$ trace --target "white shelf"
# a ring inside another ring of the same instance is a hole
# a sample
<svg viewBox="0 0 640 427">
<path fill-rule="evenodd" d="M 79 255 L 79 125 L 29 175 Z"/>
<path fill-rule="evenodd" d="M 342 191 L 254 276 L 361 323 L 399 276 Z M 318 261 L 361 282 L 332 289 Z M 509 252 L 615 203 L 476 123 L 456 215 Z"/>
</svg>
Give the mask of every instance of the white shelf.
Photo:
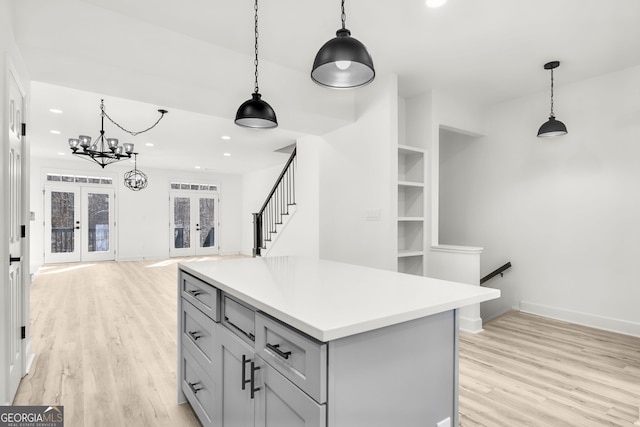
<svg viewBox="0 0 640 427">
<path fill-rule="evenodd" d="M 424 183 L 420 182 L 402 181 L 398 181 L 398 186 L 405 187 L 417 187 L 424 188 Z"/>
<path fill-rule="evenodd" d="M 423 217 L 398 217 L 398 221 L 401 222 L 419 222 L 424 221 L 425 218 Z"/>
<path fill-rule="evenodd" d="M 404 152 L 409 153 L 418 153 L 425 154 L 426 150 L 422 148 L 406 145 L 398 145 L 398 149 L 400 153 Z"/>
<path fill-rule="evenodd" d="M 399 250 L 398 254 L 398 258 L 412 257 L 419 256 L 423 256 L 424 252 L 420 250 Z"/>
</svg>

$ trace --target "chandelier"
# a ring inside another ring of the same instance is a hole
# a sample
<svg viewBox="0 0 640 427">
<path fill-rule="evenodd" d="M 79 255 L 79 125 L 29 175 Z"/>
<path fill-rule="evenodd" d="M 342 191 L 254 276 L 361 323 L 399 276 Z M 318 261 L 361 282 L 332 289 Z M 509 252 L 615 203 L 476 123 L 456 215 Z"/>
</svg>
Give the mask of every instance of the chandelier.
<svg viewBox="0 0 640 427">
<path fill-rule="evenodd" d="M 93 161 L 103 168 L 107 165 L 116 162 L 129 158 L 138 153 L 134 153 L 134 144 L 130 143 L 125 143 L 120 146 L 118 138 L 106 138 L 104 128 L 104 119 L 105 117 L 119 128 L 133 136 L 146 132 L 152 129 L 157 125 L 167 112 L 167 110 L 161 109 L 157 110 L 161 115 L 155 123 L 146 129 L 136 132 L 125 129 L 106 114 L 104 106 L 103 98 L 100 105 L 101 125 L 100 133 L 96 140 L 92 142 L 92 137 L 85 135 L 81 135 L 77 138 L 69 138 L 68 142 L 71 150 L 74 155 Z"/>
<path fill-rule="evenodd" d="M 124 178 L 124 185 L 128 188 L 133 191 L 139 191 L 147 187 L 148 183 L 148 179 L 147 175 L 143 172 L 137 169 L 137 153 L 133 153 L 134 157 L 134 169 L 130 171 L 125 173 Z"/>
</svg>

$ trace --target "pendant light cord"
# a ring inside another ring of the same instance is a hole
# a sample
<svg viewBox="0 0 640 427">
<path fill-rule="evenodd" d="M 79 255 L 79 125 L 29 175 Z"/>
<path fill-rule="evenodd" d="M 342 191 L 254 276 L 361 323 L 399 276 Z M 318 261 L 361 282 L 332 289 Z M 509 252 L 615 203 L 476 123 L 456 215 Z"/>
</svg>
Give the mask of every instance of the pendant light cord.
<svg viewBox="0 0 640 427">
<path fill-rule="evenodd" d="M 101 116 L 106 118 L 112 123 L 123 131 L 133 136 L 146 132 L 154 128 L 160 121 L 164 115 L 168 111 L 164 110 L 158 110 L 161 114 L 157 121 L 149 127 L 143 130 L 139 131 L 131 131 L 126 129 L 112 119 L 106 112 L 104 106 L 104 102 L 102 99 L 100 106 L 101 112 Z"/>
<path fill-rule="evenodd" d="M 254 8 L 255 12 L 255 58 L 254 62 L 255 68 L 255 94 L 259 93 L 258 80 L 258 62 L 259 64 L 258 56 L 258 0 L 255 0 Z"/>
<path fill-rule="evenodd" d="M 343 30 L 347 28 L 345 26 L 346 20 L 346 16 L 344 4 L 345 2 L 346 1 L 342 0 L 341 5 L 341 14 L 342 28 Z"/>
<path fill-rule="evenodd" d="M 551 69 L 551 89 L 550 108 L 550 117 L 555 117 L 554 114 L 554 103 L 553 99 L 554 91 L 554 86 L 553 69 Z"/>
</svg>

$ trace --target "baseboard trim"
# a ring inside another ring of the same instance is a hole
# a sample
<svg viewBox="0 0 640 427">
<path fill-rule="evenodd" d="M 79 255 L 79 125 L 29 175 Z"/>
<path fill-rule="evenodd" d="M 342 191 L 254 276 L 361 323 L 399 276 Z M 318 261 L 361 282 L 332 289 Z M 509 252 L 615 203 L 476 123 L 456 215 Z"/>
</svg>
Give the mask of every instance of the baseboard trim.
<svg viewBox="0 0 640 427">
<path fill-rule="evenodd" d="M 460 316 L 459 323 L 459 329 L 462 331 L 472 333 L 479 333 L 483 331 L 482 323 L 483 323 L 481 318 L 472 318 L 464 317 Z"/>
<path fill-rule="evenodd" d="M 640 337 L 640 323 L 630 322 L 625 320 L 612 318 L 574 311 L 564 309 L 525 301 L 520 301 L 519 308 L 522 312 L 538 315 L 581 325 L 632 336 Z"/>
</svg>

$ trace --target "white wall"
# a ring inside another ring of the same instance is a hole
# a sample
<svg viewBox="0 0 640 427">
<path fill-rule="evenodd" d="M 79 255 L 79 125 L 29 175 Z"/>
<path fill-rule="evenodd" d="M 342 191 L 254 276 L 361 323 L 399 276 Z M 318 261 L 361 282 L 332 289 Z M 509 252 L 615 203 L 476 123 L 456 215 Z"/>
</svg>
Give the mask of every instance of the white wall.
<svg viewBox="0 0 640 427">
<path fill-rule="evenodd" d="M 242 210 L 243 188 L 241 175 L 162 170 L 139 167 L 149 176 L 149 184 L 147 188 L 137 192 L 125 188 L 122 179 L 125 172 L 132 169 L 132 164 L 126 161 L 108 167 L 103 170 L 81 159 L 53 161 L 49 159 L 32 158 L 31 209 L 35 214 L 36 221 L 32 222 L 31 249 L 32 258 L 31 267 L 34 272 L 44 261 L 43 193 L 44 187 L 44 175 L 48 172 L 64 172 L 79 174 L 110 176 L 114 178 L 116 193 L 117 251 L 116 260 L 131 260 L 165 258 L 169 256 L 170 237 L 169 218 L 169 183 L 173 181 L 195 183 L 218 184 L 220 198 L 219 213 L 220 227 L 218 235 L 221 254 L 240 253 L 242 248 Z"/>
<path fill-rule="evenodd" d="M 319 217 L 320 213 L 319 204 L 319 187 L 320 175 L 319 152 L 320 146 L 324 141 L 319 137 L 309 135 L 297 140 L 297 168 L 295 177 L 296 205 L 294 212 L 284 223 L 284 228 L 275 236 L 275 240 L 271 244 L 273 248 L 267 250 L 268 256 L 296 255 L 314 258 L 319 258 L 319 244 L 320 234 Z"/>
<path fill-rule="evenodd" d="M 397 169 L 394 152 L 397 148 L 398 130 L 397 76 L 391 75 L 386 77 L 380 76 L 371 84 L 358 90 L 356 97 L 356 122 L 323 136 L 324 143 L 320 144 L 320 216 L 320 258 L 391 270 L 396 270 L 396 248 L 393 243 L 396 235 L 395 211 L 397 204 L 393 197 L 394 173 Z M 366 220 L 372 213 L 379 214 L 379 220 Z"/>
<path fill-rule="evenodd" d="M 569 133 L 561 138 L 541 139 L 536 137 L 538 127 L 547 119 L 549 100 L 547 91 L 498 105 L 488 110 L 486 117 L 486 137 L 477 139 L 455 154 L 457 180 L 449 180 L 445 191 L 467 201 L 463 210 L 441 215 L 440 221 L 457 221 L 443 226 L 446 241 L 485 247 L 481 268 L 484 275 L 509 260 L 514 265 L 503 278 L 494 279 L 488 285 L 502 289 L 502 298 L 483 305 L 483 317 L 492 317 L 512 307 L 640 336 L 640 297 L 638 251 L 640 236 L 640 142 L 640 66 L 623 71 L 555 88 L 555 107 L 556 117 L 567 125 Z"/>
</svg>

